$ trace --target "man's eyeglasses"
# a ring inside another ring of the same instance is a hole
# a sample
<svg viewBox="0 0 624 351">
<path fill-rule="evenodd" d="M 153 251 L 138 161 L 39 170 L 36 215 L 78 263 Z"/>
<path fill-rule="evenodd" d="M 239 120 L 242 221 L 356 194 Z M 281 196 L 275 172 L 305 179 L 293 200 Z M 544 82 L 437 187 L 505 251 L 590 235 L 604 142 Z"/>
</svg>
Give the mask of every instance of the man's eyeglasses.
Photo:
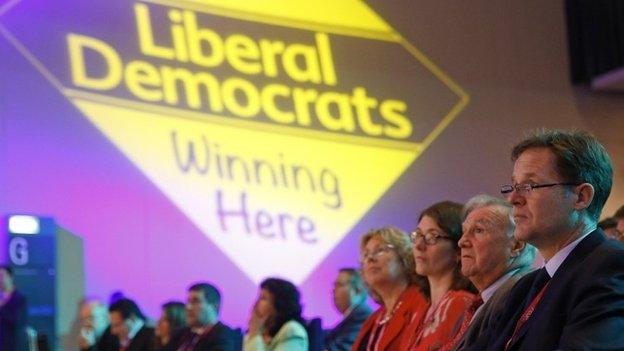
<svg viewBox="0 0 624 351">
<path fill-rule="evenodd" d="M 527 183 L 523 183 L 512 185 L 505 185 L 501 186 L 501 194 L 510 194 L 515 190 L 518 195 L 527 195 L 534 189 L 550 187 L 557 186 L 576 186 L 581 184 L 579 183 L 569 183 L 551 183 L 543 184 Z"/>
<path fill-rule="evenodd" d="M 426 245 L 435 245 L 438 241 L 440 239 L 447 239 L 451 240 L 450 236 L 439 234 L 440 233 L 430 232 L 424 233 L 420 230 L 416 230 L 410 233 L 411 242 L 416 243 L 418 239 L 423 238 L 425 242 Z"/>
<path fill-rule="evenodd" d="M 378 259 L 379 256 L 384 254 L 394 249 L 394 246 L 390 244 L 384 244 L 386 245 L 382 245 L 378 246 L 371 251 L 369 252 L 364 251 L 361 256 L 360 259 L 360 263 L 364 263 L 369 260 L 374 260 Z"/>
</svg>

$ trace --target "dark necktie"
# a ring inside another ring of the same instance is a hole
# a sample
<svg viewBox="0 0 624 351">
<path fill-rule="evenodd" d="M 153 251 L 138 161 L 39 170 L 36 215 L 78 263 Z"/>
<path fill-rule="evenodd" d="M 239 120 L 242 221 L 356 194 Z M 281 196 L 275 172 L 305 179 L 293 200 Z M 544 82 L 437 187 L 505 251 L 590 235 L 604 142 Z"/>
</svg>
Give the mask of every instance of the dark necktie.
<svg viewBox="0 0 624 351">
<path fill-rule="evenodd" d="M 522 314 L 516 323 L 514 331 L 506 345 L 505 350 L 509 348 L 515 338 L 517 337 L 518 333 L 522 327 L 529 319 L 538 305 L 547 287 L 547 285 L 550 280 L 550 277 L 544 266 L 535 277 L 525 301 Z"/>
<path fill-rule="evenodd" d="M 545 267 L 542 267 L 539 271 L 534 280 L 530 290 L 525 301 L 524 307 L 526 308 L 531 302 L 535 297 L 542 289 L 550 279 L 550 277 Z"/>
<path fill-rule="evenodd" d="M 179 351 L 192 351 L 198 341 L 200 336 L 199 334 L 195 332 L 191 332 L 187 341 L 182 344 L 178 350 Z"/>
</svg>

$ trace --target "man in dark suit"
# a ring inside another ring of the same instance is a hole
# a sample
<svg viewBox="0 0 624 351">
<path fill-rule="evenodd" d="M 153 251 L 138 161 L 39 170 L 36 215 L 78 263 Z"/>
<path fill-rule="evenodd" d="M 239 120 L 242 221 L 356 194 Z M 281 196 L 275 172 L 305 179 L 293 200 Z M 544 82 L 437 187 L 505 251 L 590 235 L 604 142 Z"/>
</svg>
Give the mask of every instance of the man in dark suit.
<svg viewBox="0 0 624 351">
<path fill-rule="evenodd" d="M 545 267 L 529 274 L 519 280 L 507 298 L 507 308 L 502 312 L 499 325 L 490 334 L 481 350 L 624 350 L 624 258 L 624 247 L 618 242 L 606 239 L 601 230 L 595 228 L 612 186 L 612 170 L 611 161 L 603 146 L 592 136 L 584 132 L 542 131 L 516 145 L 512 152 L 513 167 L 512 184 L 501 189 L 513 206 L 513 213 L 516 224 L 515 237 L 537 247 L 545 261 Z"/>
<path fill-rule="evenodd" d="M 80 306 L 79 315 L 80 329 L 78 335 L 78 344 L 81 351 L 105 351 L 110 348 L 116 349 L 120 348 L 115 344 L 117 340 L 110 332 L 108 308 L 100 301 L 96 299 L 85 299 Z M 117 346 L 108 346 L 113 344 Z"/>
<path fill-rule="evenodd" d="M 366 304 L 367 293 L 358 270 L 351 268 L 344 268 L 340 270 L 334 283 L 333 294 L 333 301 L 335 306 L 344 318 L 331 330 L 326 334 L 324 342 L 324 349 L 328 351 L 346 351 L 350 350 L 364 322 L 372 312 L 371 308 Z"/>
<path fill-rule="evenodd" d="M 188 327 L 182 330 L 179 345 L 176 351 L 234 351 L 234 331 L 219 321 L 219 313 L 221 298 L 219 291 L 213 285 L 206 283 L 196 283 L 189 288 L 188 291 L 186 315 Z"/>
<path fill-rule="evenodd" d="M 110 351 L 151 351 L 154 349 L 155 339 L 154 329 L 145 325 L 145 318 L 135 302 L 126 298 L 122 298 L 109 306 L 110 328 L 111 334 L 117 338 L 118 346 L 113 343 L 107 346 Z"/>
<path fill-rule="evenodd" d="M 458 243 L 461 249 L 461 270 L 463 275 L 468 277 L 478 290 L 482 303 L 474 312 L 469 325 L 455 339 L 455 350 L 460 350 L 472 347 L 480 336 L 494 328 L 498 322 L 496 318 L 506 306 L 506 299 L 514 284 L 523 276 L 530 271 L 536 256 L 536 249 L 530 245 L 515 239 L 513 234 L 515 227 L 512 216 L 512 205 L 505 200 L 486 195 L 477 195 L 468 201 L 464 207 L 463 214 L 465 218 L 463 225 L 463 233 Z"/>
<path fill-rule="evenodd" d="M 28 346 L 26 331 L 27 310 L 25 298 L 15 287 L 12 268 L 8 266 L 0 266 L 0 350 L 5 351 L 26 351 Z"/>
</svg>

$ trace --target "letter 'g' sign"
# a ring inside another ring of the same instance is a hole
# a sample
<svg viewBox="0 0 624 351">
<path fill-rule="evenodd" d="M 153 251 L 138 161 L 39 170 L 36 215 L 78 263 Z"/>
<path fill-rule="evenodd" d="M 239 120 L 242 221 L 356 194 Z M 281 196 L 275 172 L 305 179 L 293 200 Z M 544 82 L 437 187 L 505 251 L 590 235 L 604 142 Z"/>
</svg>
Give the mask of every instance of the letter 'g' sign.
<svg viewBox="0 0 624 351">
<path fill-rule="evenodd" d="M 1 20 L 7 29 L 0 32 L 128 158 L 223 252 L 256 283 L 270 275 L 279 275 L 300 284 L 469 102 L 467 94 L 362 1 L 229 1 L 225 0 L 66 1 L 61 8 L 46 0 L 25 0 L 6 3 Z M 31 36 L 28 25 L 34 21 L 49 23 L 49 28 Z M 25 20 L 11 22 L 12 15 Z"/>
<path fill-rule="evenodd" d="M 29 260 L 28 242 L 25 238 L 19 237 L 13 237 L 9 243 L 9 256 L 12 263 L 16 265 L 21 266 L 28 264 Z"/>
</svg>

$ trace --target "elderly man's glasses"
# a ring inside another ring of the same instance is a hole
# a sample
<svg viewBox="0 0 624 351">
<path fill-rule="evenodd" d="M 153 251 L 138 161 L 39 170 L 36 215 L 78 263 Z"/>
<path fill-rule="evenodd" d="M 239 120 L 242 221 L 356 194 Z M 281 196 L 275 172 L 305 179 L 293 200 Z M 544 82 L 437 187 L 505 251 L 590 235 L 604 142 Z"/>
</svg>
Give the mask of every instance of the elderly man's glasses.
<svg viewBox="0 0 624 351">
<path fill-rule="evenodd" d="M 424 239 L 425 244 L 428 245 L 435 245 L 438 241 L 440 239 L 451 239 L 449 236 L 440 234 L 435 232 L 428 232 L 424 233 L 420 230 L 416 230 L 410 233 L 410 237 L 413 243 L 416 243 L 420 238 Z"/>
<path fill-rule="evenodd" d="M 580 183 L 549 183 L 545 184 L 525 183 L 519 183 L 521 184 L 509 185 L 505 185 L 501 186 L 501 194 L 510 194 L 514 191 L 519 195 L 528 195 L 534 189 L 550 187 L 557 186 L 576 186 Z"/>
<path fill-rule="evenodd" d="M 362 254 L 360 258 L 360 263 L 364 263 L 369 260 L 375 260 L 379 258 L 379 256 L 380 256 L 391 251 L 394 247 L 393 245 L 389 244 L 384 244 L 386 245 L 382 245 L 378 246 L 369 252 L 365 251 Z"/>
</svg>

